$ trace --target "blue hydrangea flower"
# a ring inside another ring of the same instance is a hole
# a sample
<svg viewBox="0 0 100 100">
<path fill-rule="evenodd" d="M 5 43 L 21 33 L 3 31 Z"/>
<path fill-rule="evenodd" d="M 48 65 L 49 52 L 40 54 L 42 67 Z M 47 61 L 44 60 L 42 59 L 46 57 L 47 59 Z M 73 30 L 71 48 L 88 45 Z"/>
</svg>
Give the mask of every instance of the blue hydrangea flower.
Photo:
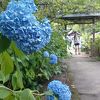
<svg viewBox="0 0 100 100">
<path fill-rule="evenodd" d="M 48 51 L 44 51 L 43 56 L 45 57 L 49 57 L 49 52 Z"/>
<path fill-rule="evenodd" d="M 35 4 L 34 5 L 34 0 L 17 0 L 19 1 L 15 0 L 11 0 L 11 3 L 10 1 L 7 7 L 7 10 L 11 10 L 10 11 L 15 9 L 13 9 L 14 7 L 17 8 L 19 11 L 20 7 L 22 11 L 23 9 L 23 12 L 28 13 L 35 13 L 37 10 L 37 8 Z M 26 9 L 25 10 L 25 8 L 26 8 Z"/>
<path fill-rule="evenodd" d="M 48 90 L 54 91 L 53 92 L 57 97 L 58 95 L 58 100 L 71 100 L 71 93 L 69 88 L 70 87 L 64 84 L 62 84 L 62 82 L 58 80 L 55 80 L 51 82 L 48 84 Z M 54 96 L 47 96 L 47 100 L 54 100 Z"/>
<path fill-rule="evenodd" d="M 52 31 L 51 29 L 50 22 L 47 18 L 43 19 L 40 23 L 33 14 L 34 13 L 38 10 L 37 9 L 36 5 L 35 5 L 33 0 L 21 0 L 15 1 L 17 0 L 11 0 L 7 7 L 6 11 L 2 12 L 0 16 L 0 31 L 3 33 L 1 34 L 16 42 L 17 46 L 24 52 L 28 54 L 32 53 L 33 52 L 37 51 L 44 47 L 47 43 L 49 43 Z"/>
<path fill-rule="evenodd" d="M 51 54 L 50 57 L 50 64 L 57 64 L 58 59 L 56 55 L 55 54 Z"/>
</svg>

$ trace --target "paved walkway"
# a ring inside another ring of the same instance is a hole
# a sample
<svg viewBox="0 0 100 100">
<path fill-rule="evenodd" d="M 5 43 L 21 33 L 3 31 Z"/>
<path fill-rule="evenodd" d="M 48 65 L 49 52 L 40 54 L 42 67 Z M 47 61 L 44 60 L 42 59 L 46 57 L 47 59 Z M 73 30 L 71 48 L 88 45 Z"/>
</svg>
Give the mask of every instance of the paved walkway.
<svg viewBox="0 0 100 100">
<path fill-rule="evenodd" d="M 69 64 L 71 68 L 72 74 L 73 72 L 74 80 L 74 84 L 76 85 L 76 89 L 77 88 L 80 95 L 81 100 L 100 100 L 100 62 L 98 61 L 94 61 L 94 60 L 90 58 L 86 55 L 82 54 L 84 55 L 74 56 L 73 57 L 69 62 Z"/>
</svg>

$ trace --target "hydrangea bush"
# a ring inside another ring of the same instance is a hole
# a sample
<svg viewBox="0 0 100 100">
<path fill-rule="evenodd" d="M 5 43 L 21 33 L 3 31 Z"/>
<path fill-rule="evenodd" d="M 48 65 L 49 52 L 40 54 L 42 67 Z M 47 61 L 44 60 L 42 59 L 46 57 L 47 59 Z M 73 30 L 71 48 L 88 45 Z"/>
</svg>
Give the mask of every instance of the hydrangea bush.
<svg viewBox="0 0 100 100">
<path fill-rule="evenodd" d="M 58 61 L 58 55 L 55 55 L 55 51 L 54 53 L 53 50 L 52 46 L 56 47 L 55 44 L 51 44 L 53 45 L 48 47 L 52 48 L 49 50 L 46 48 L 42 49 L 44 50 L 39 50 L 48 44 L 50 41 L 51 34 L 52 32 L 50 24 L 50 21 L 46 18 L 40 21 L 38 21 L 36 17 L 35 18 L 34 13 L 36 13 L 37 9 L 36 5 L 35 5 L 33 0 L 11 0 L 8 4 L 8 5 L 5 11 L 0 14 L 0 32 L 1 30 L 0 37 L 0 83 L 0 99 L 5 100 L 38 100 L 36 99 L 40 100 L 42 95 L 43 96 L 49 94 L 47 93 L 40 94 L 37 90 L 34 90 L 39 88 L 40 81 L 44 79 L 48 79 L 54 75 L 54 73 L 60 73 L 57 61 Z M 58 41 L 54 42 L 57 43 L 57 42 Z M 42 52 L 45 51 L 44 53 Z"/>
</svg>

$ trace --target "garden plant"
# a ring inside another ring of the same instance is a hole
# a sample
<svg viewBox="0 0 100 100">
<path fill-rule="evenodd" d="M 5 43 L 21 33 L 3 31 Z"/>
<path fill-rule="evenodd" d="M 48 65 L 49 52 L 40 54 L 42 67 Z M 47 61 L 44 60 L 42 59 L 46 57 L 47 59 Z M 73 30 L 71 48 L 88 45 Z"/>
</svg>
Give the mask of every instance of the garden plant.
<svg viewBox="0 0 100 100">
<path fill-rule="evenodd" d="M 2 12 L 1 11 L 0 18 L 0 66 L 0 100 L 41 100 L 43 96 L 48 95 L 52 95 L 54 99 L 50 99 L 48 100 L 53 100 L 58 98 L 58 100 L 63 100 L 63 98 L 55 93 L 52 89 L 49 88 L 49 85 L 47 91 L 42 90 L 42 84 L 47 80 L 48 80 L 55 74 L 61 73 L 61 69 L 60 65 L 59 60 L 60 57 L 64 57 L 64 52 L 66 52 L 66 43 L 63 39 L 61 34 L 57 34 L 59 33 L 53 31 L 50 24 L 50 21 L 46 18 L 40 21 L 38 21 L 34 14 L 35 14 L 38 9 L 33 1 L 34 0 L 11 0 L 8 4 L 6 10 Z M 70 100 L 71 96 L 71 94 L 68 86 L 67 85 L 63 85 L 60 81 L 56 81 L 61 84 L 55 88 L 60 88 L 61 86 L 61 89 L 65 87 L 65 93 L 64 97 L 67 97 L 68 94 L 70 96 L 64 100 Z"/>
</svg>

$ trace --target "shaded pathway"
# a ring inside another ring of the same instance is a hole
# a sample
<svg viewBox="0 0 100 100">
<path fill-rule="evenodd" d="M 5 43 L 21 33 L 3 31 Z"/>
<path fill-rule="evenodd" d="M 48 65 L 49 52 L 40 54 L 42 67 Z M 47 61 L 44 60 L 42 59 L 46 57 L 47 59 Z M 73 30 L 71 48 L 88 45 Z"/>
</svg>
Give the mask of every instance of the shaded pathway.
<svg viewBox="0 0 100 100">
<path fill-rule="evenodd" d="M 100 100 L 100 62 L 96 61 L 95 61 L 87 56 L 85 55 L 81 55 L 79 56 L 75 56 L 67 62 L 69 63 L 69 64 L 71 68 L 72 74 L 73 72 L 74 80 L 74 84 L 76 85 L 76 89 L 77 88 L 80 95 L 81 100 Z"/>
</svg>

